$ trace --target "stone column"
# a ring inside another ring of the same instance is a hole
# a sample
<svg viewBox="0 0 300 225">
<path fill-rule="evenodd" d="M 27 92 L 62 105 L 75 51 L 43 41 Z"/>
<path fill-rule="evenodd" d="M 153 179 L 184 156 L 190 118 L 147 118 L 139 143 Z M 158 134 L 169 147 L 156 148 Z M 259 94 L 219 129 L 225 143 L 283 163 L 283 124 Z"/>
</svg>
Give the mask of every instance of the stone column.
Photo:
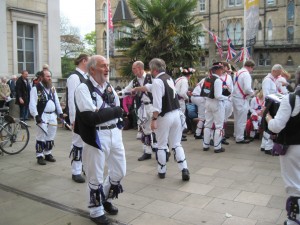
<svg viewBox="0 0 300 225">
<path fill-rule="evenodd" d="M 0 75 L 5 75 L 7 76 L 12 74 L 8 74 L 8 56 L 7 37 L 7 13 L 6 0 L 0 0 L 0 44 L 1 48 L 0 55 Z"/>
</svg>

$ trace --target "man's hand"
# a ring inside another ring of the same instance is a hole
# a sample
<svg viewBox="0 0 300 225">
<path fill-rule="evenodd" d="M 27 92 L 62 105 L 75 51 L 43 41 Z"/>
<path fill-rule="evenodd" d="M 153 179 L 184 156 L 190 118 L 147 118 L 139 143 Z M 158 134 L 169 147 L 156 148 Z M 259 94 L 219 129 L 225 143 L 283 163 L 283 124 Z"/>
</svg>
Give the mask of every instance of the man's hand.
<svg viewBox="0 0 300 225">
<path fill-rule="evenodd" d="M 35 120 L 37 124 L 41 123 L 42 121 L 41 117 L 38 115 L 36 117 L 35 115 Z"/>
<path fill-rule="evenodd" d="M 60 115 L 59 113 L 59 118 L 62 119 L 64 119 L 63 113 L 61 113 Z"/>
<path fill-rule="evenodd" d="M 19 99 L 20 104 L 24 104 L 24 101 L 21 96 Z"/>
<path fill-rule="evenodd" d="M 152 120 L 151 123 L 151 129 L 153 132 L 156 128 L 157 130 L 157 120 Z"/>
</svg>

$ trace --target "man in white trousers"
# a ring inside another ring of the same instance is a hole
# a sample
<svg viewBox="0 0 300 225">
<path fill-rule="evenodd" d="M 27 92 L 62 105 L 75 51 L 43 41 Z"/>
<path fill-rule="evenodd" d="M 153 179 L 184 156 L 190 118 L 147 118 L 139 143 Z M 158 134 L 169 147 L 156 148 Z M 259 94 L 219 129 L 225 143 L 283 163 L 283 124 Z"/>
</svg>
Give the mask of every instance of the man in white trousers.
<svg viewBox="0 0 300 225">
<path fill-rule="evenodd" d="M 272 67 L 271 72 L 272 73 L 268 73 L 266 77 L 263 80 L 262 85 L 262 89 L 264 98 L 266 98 L 268 95 L 273 94 L 279 93 L 277 87 L 276 83 L 276 79 L 279 77 L 282 72 L 283 67 L 279 64 L 276 64 Z M 264 131 L 263 134 L 261 146 L 261 151 L 264 151 L 266 155 L 267 154 L 271 155 L 271 151 L 273 147 L 274 144 L 272 139 L 270 133 Z"/>
<path fill-rule="evenodd" d="M 57 114 L 61 118 L 63 118 L 62 108 L 61 108 L 57 93 L 51 81 L 51 75 L 49 71 L 41 71 L 41 81 L 37 85 L 32 88 L 30 94 L 30 98 L 29 109 L 31 114 L 35 119 L 37 127 L 36 142 L 36 151 L 37 163 L 40 165 L 46 165 L 46 161 L 51 162 L 55 162 L 56 160 L 52 154 L 52 149 L 54 145 L 54 139 L 56 134 L 57 126 Z"/>
<path fill-rule="evenodd" d="M 234 86 L 232 96 L 233 109 L 234 117 L 234 128 L 235 140 L 237 144 L 247 144 L 251 141 L 245 139 L 244 134 L 245 129 L 247 120 L 247 116 L 249 109 L 249 98 L 255 94 L 251 86 L 252 84 L 252 79 L 250 73 L 252 73 L 255 66 L 255 62 L 251 60 L 247 60 L 244 64 L 243 68 L 239 70 L 235 76 L 234 81 Z"/>
<path fill-rule="evenodd" d="M 146 160 L 151 159 L 152 153 L 154 135 L 150 127 L 151 120 L 152 114 L 152 94 L 147 91 L 136 91 L 134 99 L 137 113 L 139 130 L 142 133 L 141 140 L 143 144 L 143 155 L 137 159 L 138 161 L 142 161 Z M 146 73 L 144 70 L 144 63 L 141 61 L 135 61 L 132 66 L 132 71 L 136 77 L 122 90 L 122 94 L 130 93 L 132 90 L 134 88 L 146 85 L 152 83 L 152 79 L 151 75 Z"/>
<path fill-rule="evenodd" d="M 81 54 L 75 59 L 74 64 L 76 65 L 76 69 L 70 75 L 67 80 L 67 88 L 66 92 L 67 104 L 67 108 L 69 113 L 70 125 L 74 128 L 76 109 L 74 99 L 75 90 L 80 83 L 84 82 L 88 78 L 86 74 L 87 70 L 86 66 L 89 58 L 88 54 Z M 72 158 L 71 165 L 72 169 L 72 180 L 78 183 L 82 183 L 86 181 L 82 175 L 81 176 L 82 170 L 82 153 L 83 143 L 81 138 L 77 133 L 72 132 L 72 145 L 70 154 L 70 158 Z"/>
<path fill-rule="evenodd" d="M 166 174 L 168 157 L 167 149 L 169 144 L 174 153 L 174 157 L 182 174 L 182 180 L 187 182 L 190 178 L 190 174 L 187 165 L 184 150 L 181 144 L 181 138 L 183 127 L 185 123 L 185 115 L 181 112 L 175 87 L 174 81 L 166 72 L 166 65 L 163 59 L 155 58 L 149 62 L 149 67 L 154 78 L 152 84 L 147 84 L 146 86 L 138 88 L 137 90 L 147 90 L 153 93 L 153 115 L 151 121 L 151 129 L 155 132 L 157 139 L 157 146 L 156 157 L 158 165 L 158 176 L 160 179 L 164 179 Z"/>
<path fill-rule="evenodd" d="M 224 101 L 228 99 L 228 97 L 221 94 L 223 93 L 222 82 L 220 77 L 223 73 L 224 69 L 222 62 L 217 62 L 213 64 L 210 70 L 210 74 L 205 79 L 203 85 L 202 90 L 200 95 L 206 99 L 205 108 L 205 119 L 204 130 L 203 147 L 203 151 L 207 151 L 209 150 L 211 134 L 212 130 L 213 124 L 215 125 L 214 138 L 213 137 L 214 145 L 214 153 L 220 153 L 225 151 L 221 144 L 223 136 L 223 127 L 225 112 L 225 105 Z"/>
<path fill-rule="evenodd" d="M 106 58 L 100 55 L 94 55 L 88 60 L 87 68 L 89 75 L 89 79 L 85 82 L 80 84 L 75 91 L 75 100 L 77 108 L 75 122 L 75 132 L 79 134 L 83 141 L 83 163 L 87 178 L 88 196 L 88 206 L 90 213 L 90 219 L 97 224 L 107 225 L 111 223 L 104 214 L 104 210 L 111 215 L 116 215 L 119 209 L 112 204 L 112 200 L 119 197 L 117 196 L 124 191 L 120 183 L 126 172 L 126 166 L 125 151 L 122 138 L 122 133 L 120 119 L 123 113 L 120 107 L 119 97 L 111 85 L 107 82 L 109 69 L 109 66 Z M 104 180 L 104 173 L 105 163 L 107 163 L 108 173 Z"/>
</svg>

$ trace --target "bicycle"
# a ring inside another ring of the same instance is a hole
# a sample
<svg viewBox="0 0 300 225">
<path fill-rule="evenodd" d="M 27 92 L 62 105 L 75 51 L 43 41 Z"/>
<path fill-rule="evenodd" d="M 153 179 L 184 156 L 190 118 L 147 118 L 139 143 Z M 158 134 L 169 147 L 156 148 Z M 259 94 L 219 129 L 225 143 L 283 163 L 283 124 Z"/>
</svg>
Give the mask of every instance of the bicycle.
<svg viewBox="0 0 300 225">
<path fill-rule="evenodd" d="M 1 154 L 5 153 L 11 155 L 17 154 L 24 150 L 28 144 L 30 136 L 28 126 L 25 122 L 10 116 L 8 114 L 9 109 L 7 108 L 0 108 L 0 152 Z"/>
</svg>

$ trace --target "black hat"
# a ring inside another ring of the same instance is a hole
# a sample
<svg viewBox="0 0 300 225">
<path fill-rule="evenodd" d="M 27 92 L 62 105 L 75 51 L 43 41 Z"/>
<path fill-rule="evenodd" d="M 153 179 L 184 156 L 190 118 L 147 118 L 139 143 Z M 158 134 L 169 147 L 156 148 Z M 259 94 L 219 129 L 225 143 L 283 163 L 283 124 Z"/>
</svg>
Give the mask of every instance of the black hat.
<svg viewBox="0 0 300 225">
<path fill-rule="evenodd" d="M 223 62 L 214 62 L 211 68 L 209 69 L 215 69 L 213 70 L 224 68 L 223 64 L 221 63 Z"/>
</svg>

